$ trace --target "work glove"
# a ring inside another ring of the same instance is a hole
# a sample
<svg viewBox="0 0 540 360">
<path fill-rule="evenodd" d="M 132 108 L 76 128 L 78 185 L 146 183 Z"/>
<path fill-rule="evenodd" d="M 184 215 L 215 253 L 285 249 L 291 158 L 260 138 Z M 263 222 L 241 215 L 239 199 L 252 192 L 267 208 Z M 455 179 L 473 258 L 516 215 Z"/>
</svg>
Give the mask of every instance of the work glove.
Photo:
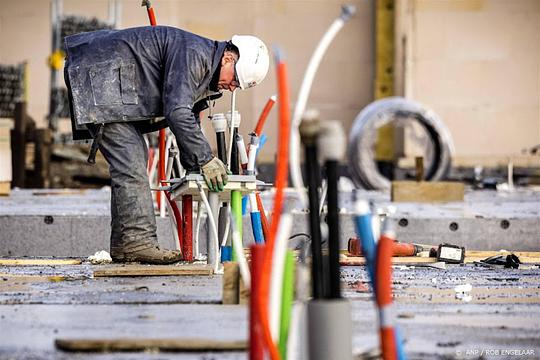
<svg viewBox="0 0 540 360">
<path fill-rule="evenodd" d="M 203 176 L 208 187 L 211 191 L 222 191 L 228 180 L 227 171 L 226 167 L 221 160 L 215 157 L 207 163 L 201 167 Z"/>
</svg>

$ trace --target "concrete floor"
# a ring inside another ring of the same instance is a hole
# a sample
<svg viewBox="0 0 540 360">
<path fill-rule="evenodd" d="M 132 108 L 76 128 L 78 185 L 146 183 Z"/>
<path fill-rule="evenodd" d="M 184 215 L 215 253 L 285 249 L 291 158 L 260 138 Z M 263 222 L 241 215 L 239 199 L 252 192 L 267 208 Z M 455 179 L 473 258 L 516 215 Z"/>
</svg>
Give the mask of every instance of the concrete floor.
<svg viewBox="0 0 540 360">
<path fill-rule="evenodd" d="M 247 336 L 247 308 L 242 305 L 221 305 L 221 276 L 109 278 L 91 278 L 92 271 L 96 266 L 85 264 L 69 266 L 0 267 L 0 359 L 245 359 L 246 353 L 150 353 L 74 354 L 57 351 L 54 346 L 54 338 L 155 337 L 199 337 L 223 340 L 245 340 Z M 394 293 L 400 327 L 406 342 L 406 351 L 411 359 L 430 359 L 434 358 L 465 359 L 540 358 L 540 269 L 536 266 L 525 266 L 520 269 L 493 269 L 470 264 L 466 266 L 453 265 L 444 270 L 422 267 L 398 266 L 394 268 Z M 354 353 L 358 354 L 374 349 L 378 346 L 377 319 L 364 267 L 343 267 L 342 272 L 342 286 L 345 296 L 352 302 L 353 338 Z M 454 289 L 458 284 L 472 284 L 471 301 L 465 302 L 456 298 Z M 501 356 L 503 351 L 517 350 L 528 356 Z M 61 276 L 66 280 L 51 282 L 50 276 Z"/>
</svg>

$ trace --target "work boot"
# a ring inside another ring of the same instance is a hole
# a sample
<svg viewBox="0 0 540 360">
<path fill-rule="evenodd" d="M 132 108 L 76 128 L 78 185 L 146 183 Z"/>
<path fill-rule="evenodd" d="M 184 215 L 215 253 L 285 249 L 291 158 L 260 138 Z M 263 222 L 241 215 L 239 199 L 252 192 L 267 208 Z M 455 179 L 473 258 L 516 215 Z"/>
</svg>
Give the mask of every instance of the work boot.
<svg viewBox="0 0 540 360">
<path fill-rule="evenodd" d="M 158 245 L 134 250 L 123 250 L 116 248 L 111 248 L 111 256 L 114 262 L 118 263 L 127 262 L 137 262 L 147 264 L 161 264 L 161 265 L 174 263 L 182 260 L 183 258 L 181 251 L 174 250 L 160 249 Z"/>
</svg>

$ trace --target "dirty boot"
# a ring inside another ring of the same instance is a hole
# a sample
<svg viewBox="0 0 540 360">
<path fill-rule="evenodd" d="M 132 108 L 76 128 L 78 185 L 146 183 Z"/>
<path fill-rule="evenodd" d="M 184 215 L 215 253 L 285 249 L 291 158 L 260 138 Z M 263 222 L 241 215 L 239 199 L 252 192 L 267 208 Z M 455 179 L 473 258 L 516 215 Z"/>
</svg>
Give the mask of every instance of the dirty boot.
<svg viewBox="0 0 540 360">
<path fill-rule="evenodd" d="M 160 249 L 158 245 L 149 247 L 131 250 L 125 250 L 111 249 L 111 256 L 114 262 L 136 262 L 148 264 L 170 264 L 183 260 L 182 252 L 175 250 Z"/>
</svg>

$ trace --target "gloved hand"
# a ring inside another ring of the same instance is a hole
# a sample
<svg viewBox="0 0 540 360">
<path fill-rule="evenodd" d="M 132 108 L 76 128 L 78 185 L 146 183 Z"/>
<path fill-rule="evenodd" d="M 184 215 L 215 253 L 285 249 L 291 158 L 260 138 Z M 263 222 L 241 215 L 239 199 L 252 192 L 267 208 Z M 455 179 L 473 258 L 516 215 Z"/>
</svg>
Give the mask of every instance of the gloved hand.
<svg viewBox="0 0 540 360">
<path fill-rule="evenodd" d="M 201 168 L 205 181 L 208 187 L 212 191 L 222 191 L 228 180 L 227 169 L 223 162 L 216 157 L 215 157 L 204 165 Z"/>
</svg>

